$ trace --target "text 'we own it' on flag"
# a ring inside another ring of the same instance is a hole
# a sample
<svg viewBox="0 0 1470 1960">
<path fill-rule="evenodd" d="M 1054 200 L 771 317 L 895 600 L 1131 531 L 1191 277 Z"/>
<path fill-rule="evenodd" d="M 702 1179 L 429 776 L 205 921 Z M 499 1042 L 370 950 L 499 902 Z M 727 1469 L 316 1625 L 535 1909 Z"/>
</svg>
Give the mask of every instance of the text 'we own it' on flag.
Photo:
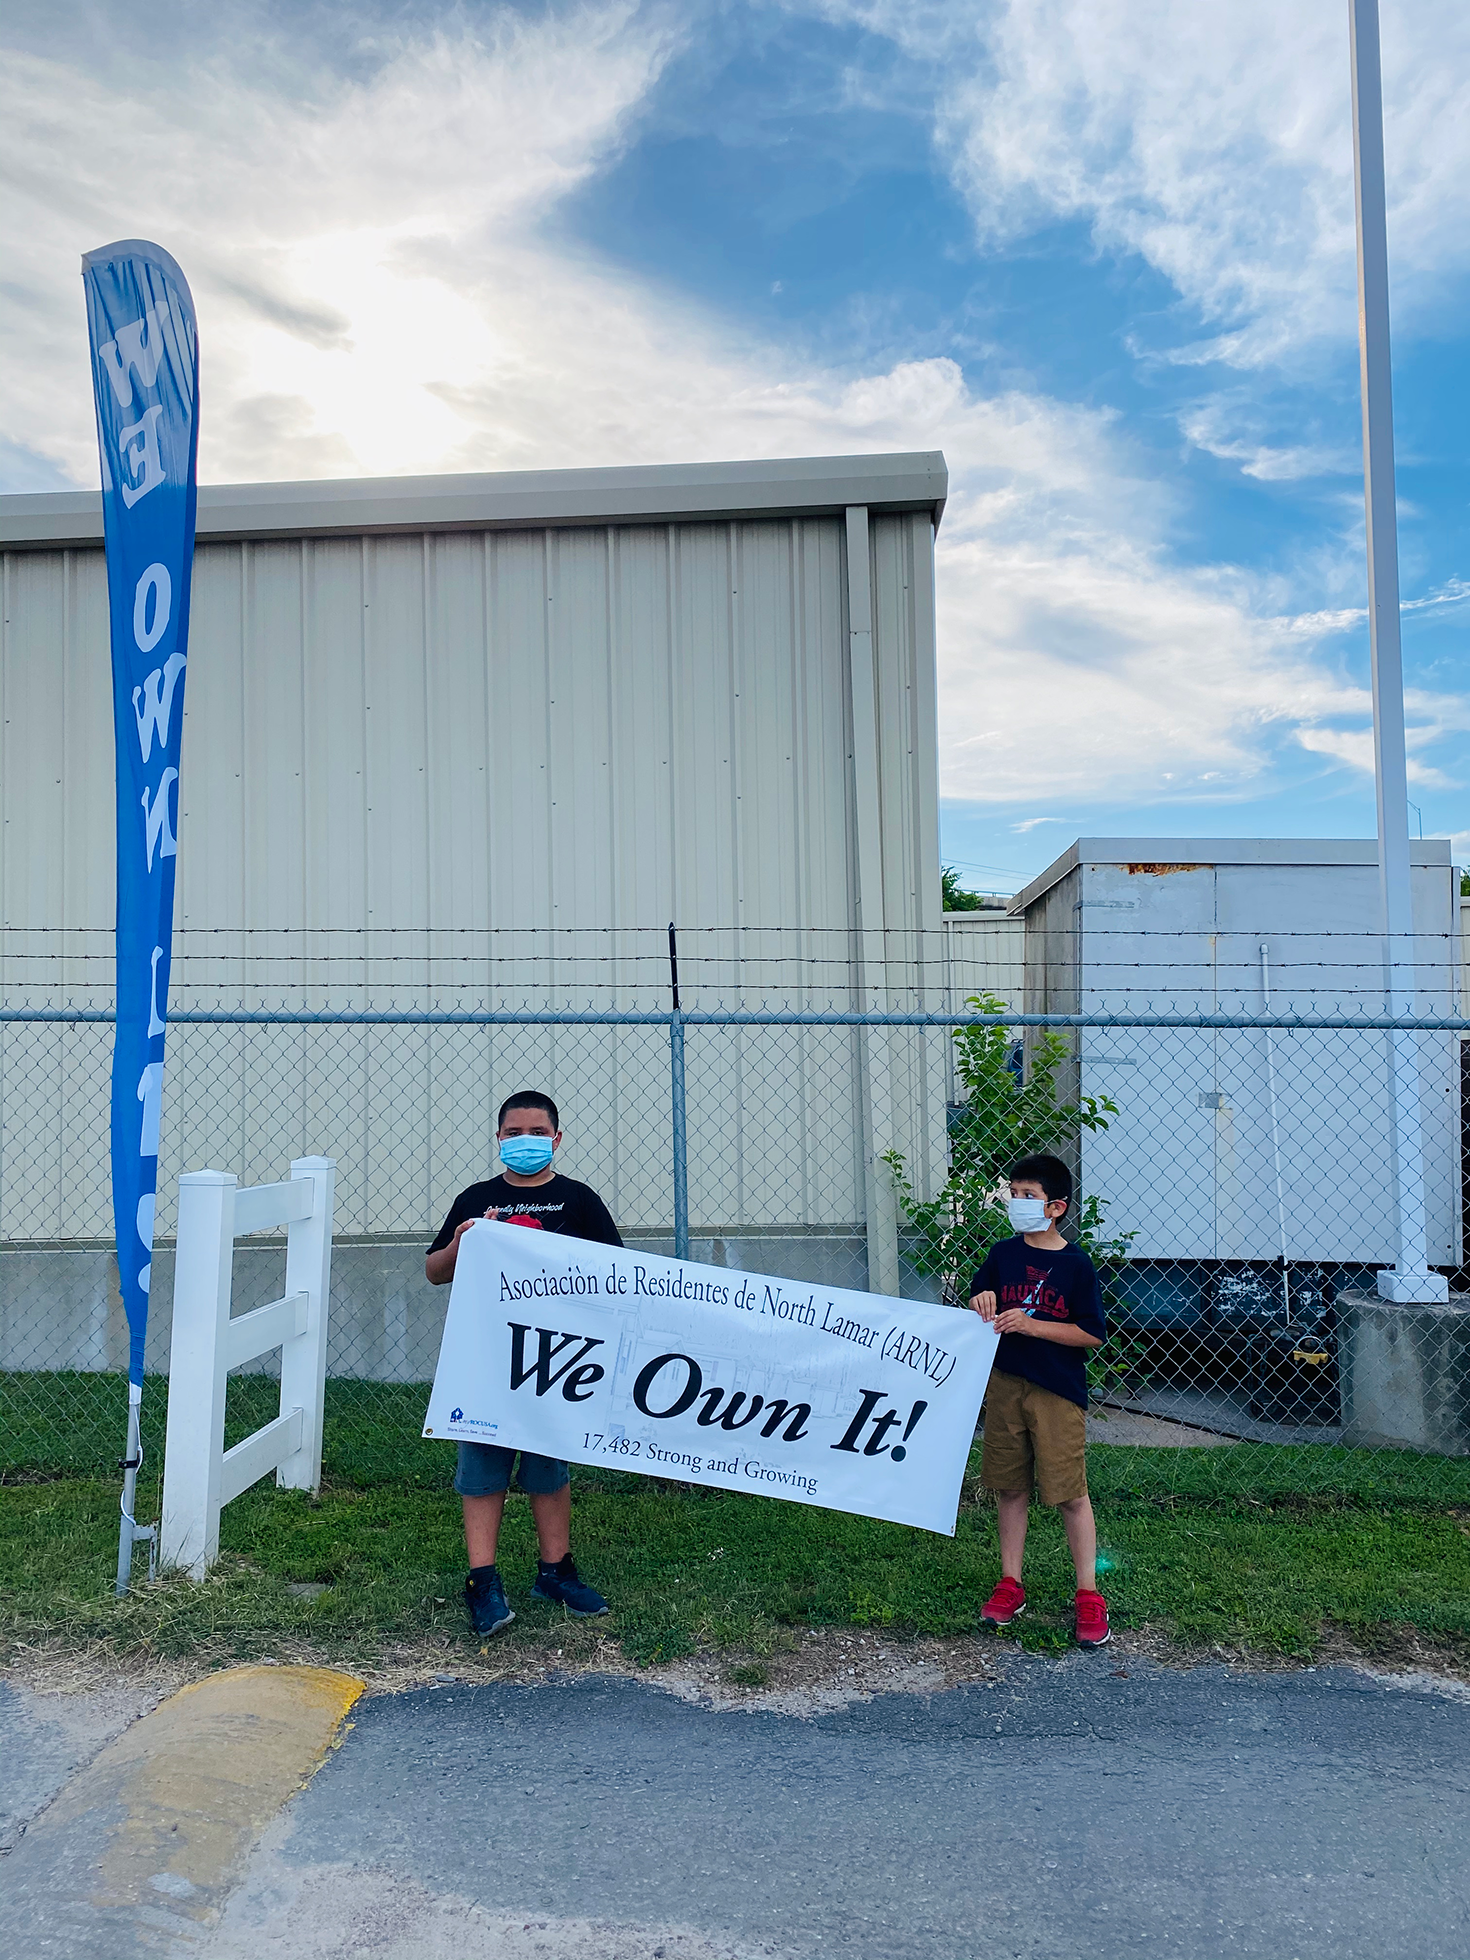
<svg viewBox="0 0 1470 1960">
<path fill-rule="evenodd" d="M 169 253 L 146 241 L 128 240 L 86 254 L 83 263 L 100 457 L 109 605 L 116 762 L 116 1023 L 111 1095 L 111 1170 L 120 1288 L 129 1326 L 129 1375 L 134 1403 L 141 1389 L 150 1282 L 177 843 L 180 754 L 195 518 L 198 427 L 198 344 L 194 304 L 183 273 Z"/>
</svg>

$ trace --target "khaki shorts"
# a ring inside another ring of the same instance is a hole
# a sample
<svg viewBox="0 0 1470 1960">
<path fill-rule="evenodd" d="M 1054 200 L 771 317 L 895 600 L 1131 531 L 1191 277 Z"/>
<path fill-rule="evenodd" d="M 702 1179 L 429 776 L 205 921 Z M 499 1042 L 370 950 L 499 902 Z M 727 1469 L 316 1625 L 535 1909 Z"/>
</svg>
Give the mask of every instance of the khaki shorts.
<svg viewBox="0 0 1470 1960">
<path fill-rule="evenodd" d="M 1055 1507 L 1087 1494 L 1085 1458 L 1086 1414 L 1078 1405 L 1021 1377 L 993 1369 L 985 1397 L 982 1473 L 983 1487 L 993 1491 L 1031 1490 L 1034 1481 L 1042 1504 Z"/>
</svg>

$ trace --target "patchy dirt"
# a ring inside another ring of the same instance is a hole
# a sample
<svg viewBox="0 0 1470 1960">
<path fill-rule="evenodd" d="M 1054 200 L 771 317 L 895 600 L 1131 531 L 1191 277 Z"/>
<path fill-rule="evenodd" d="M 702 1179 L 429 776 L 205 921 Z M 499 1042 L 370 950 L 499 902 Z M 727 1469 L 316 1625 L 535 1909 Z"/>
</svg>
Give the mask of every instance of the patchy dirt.
<svg viewBox="0 0 1470 1960">
<path fill-rule="evenodd" d="M 62 1697 L 80 1696 L 101 1697 L 129 1711 L 127 1719 L 135 1719 L 182 1686 L 210 1671 L 209 1665 L 194 1659 L 165 1659 L 143 1654 L 120 1654 L 103 1641 L 77 1645 L 62 1642 L 30 1643 L 14 1641 L 0 1659 L 0 1679 L 38 1695 Z"/>
<path fill-rule="evenodd" d="M 848 1629 L 795 1630 L 786 1643 L 758 1656 L 743 1651 L 702 1654 L 642 1667 L 627 1657 L 616 1640 L 594 1627 L 574 1626 L 513 1644 L 488 1642 L 477 1652 L 450 1638 L 385 1648 L 371 1662 L 353 1661 L 332 1650 L 293 1644 L 272 1655 L 251 1655 L 253 1664 L 304 1664 L 344 1668 L 364 1678 L 370 1696 L 469 1682 L 504 1682 L 533 1686 L 588 1673 L 636 1678 L 700 1706 L 811 1715 L 891 1692 L 930 1694 L 967 1682 L 997 1679 L 1012 1644 L 978 1638 L 905 1640 Z M 0 1668 L 0 1676 L 37 1694 L 75 1696 L 122 1693 L 139 1714 L 186 1683 L 240 1658 L 203 1653 L 188 1659 L 121 1658 L 101 1646 L 14 1646 Z"/>
<path fill-rule="evenodd" d="M 739 1709 L 810 1717 L 886 1694 L 931 1694 L 964 1682 L 999 1679 L 997 1643 L 975 1639 L 903 1641 L 849 1629 L 821 1629 L 797 1633 L 790 1648 L 757 1656 L 696 1656 L 646 1670 L 646 1678 L 680 1699 L 719 1710 Z"/>
<path fill-rule="evenodd" d="M 591 1622 L 473 1649 L 450 1636 L 385 1647 L 367 1662 L 324 1647 L 292 1643 L 272 1654 L 248 1656 L 256 1664 L 301 1664 L 343 1668 L 363 1678 L 370 1696 L 455 1684 L 499 1681 L 532 1687 L 589 1673 L 641 1679 L 683 1700 L 718 1710 L 747 1710 L 810 1717 L 886 1694 L 933 1694 L 959 1685 L 1000 1681 L 1023 1652 L 1016 1641 L 992 1636 L 906 1639 L 849 1628 L 793 1629 L 767 1652 L 708 1652 L 643 1667 L 626 1657 L 616 1639 Z M 1125 1666 L 1131 1661 L 1173 1668 L 1214 1664 L 1260 1673 L 1333 1665 L 1357 1666 L 1385 1685 L 1470 1695 L 1470 1656 L 1453 1644 L 1439 1644 L 1410 1629 L 1386 1629 L 1371 1646 L 1352 1641 L 1340 1629 L 1327 1629 L 1311 1659 L 1218 1645 L 1185 1647 L 1154 1628 L 1119 1630 L 1103 1653 L 1028 1654 L 1028 1660 L 1054 1666 Z M 0 1677 L 42 1696 L 102 1696 L 139 1715 L 187 1682 L 247 1657 L 203 1651 L 186 1659 L 119 1655 L 100 1642 L 84 1647 L 15 1643 L 0 1662 Z"/>
<path fill-rule="evenodd" d="M 1087 1418 L 1087 1441 L 1118 1446 L 1161 1448 L 1199 1448 L 1231 1445 L 1240 1440 L 1235 1436 L 1100 1403 L 1089 1410 Z"/>
<path fill-rule="evenodd" d="M 1442 1684 L 1470 1683 L 1470 1650 L 1463 1638 L 1435 1638 L 1409 1626 L 1377 1628 L 1371 1641 L 1350 1639 L 1342 1628 L 1327 1627 L 1309 1665 L 1350 1665 L 1362 1667 L 1380 1681 L 1422 1676 Z M 1250 1665 L 1261 1664 L 1253 1656 Z"/>
</svg>

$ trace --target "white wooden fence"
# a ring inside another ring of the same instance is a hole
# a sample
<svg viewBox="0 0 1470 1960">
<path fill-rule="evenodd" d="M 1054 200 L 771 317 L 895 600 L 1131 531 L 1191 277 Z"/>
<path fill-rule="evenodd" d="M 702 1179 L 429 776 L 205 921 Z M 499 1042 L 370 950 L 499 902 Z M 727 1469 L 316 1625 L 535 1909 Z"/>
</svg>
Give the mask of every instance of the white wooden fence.
<svg viewBox="0 0 1470 1960">
<path fill-rule="evenodd" d="M 287 1182 L 239 1188 L 235 1174 L 207 1170 L 181 1175 L 159 1561 L 200 1580 L 218 1555 L 220 1510 L 272 1469 L 280 1487 L 315 1491 L 320 1481 L 335 1164 L 330 1158 L 311 1157 L 294 1160 Z M 280 1414 L 227 1452 L 223 1447 L 227 1372 L 277 1347 L 281 1349 Z M 285 1294 L 281 1299 L 231 1319 L 232 1256 L 237 1237 L 287 1227 Z"/>
</svg>

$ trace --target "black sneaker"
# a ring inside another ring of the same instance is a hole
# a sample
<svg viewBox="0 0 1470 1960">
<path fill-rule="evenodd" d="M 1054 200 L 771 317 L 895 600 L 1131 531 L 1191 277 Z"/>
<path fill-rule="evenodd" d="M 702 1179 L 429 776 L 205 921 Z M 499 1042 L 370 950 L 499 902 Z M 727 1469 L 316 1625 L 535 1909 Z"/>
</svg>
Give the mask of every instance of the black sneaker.
<svg viewBox="0 0 1470 1960">
<path fill-rule="evenodd" d="M 557 1564 L 540 1563 L 537 1578 L 531 1590 L 531 1597 L 562 1606 L 572 1615 L 578 1617 L 594 1617 L 604 1615 L 610 1610 L 604 1597 L 579 1577 L 572 1557 L 569 1553 Z"/>
<path fill-rule="evenodd" d="M 480 1636 L 491 1636 L 508 1626 L 516 1616 L 509 1607 L 502 1580 L 495 1566 L 474 1569 L 465 1581 L 465 1602 L 474 1631 Z"/>
</svg>

